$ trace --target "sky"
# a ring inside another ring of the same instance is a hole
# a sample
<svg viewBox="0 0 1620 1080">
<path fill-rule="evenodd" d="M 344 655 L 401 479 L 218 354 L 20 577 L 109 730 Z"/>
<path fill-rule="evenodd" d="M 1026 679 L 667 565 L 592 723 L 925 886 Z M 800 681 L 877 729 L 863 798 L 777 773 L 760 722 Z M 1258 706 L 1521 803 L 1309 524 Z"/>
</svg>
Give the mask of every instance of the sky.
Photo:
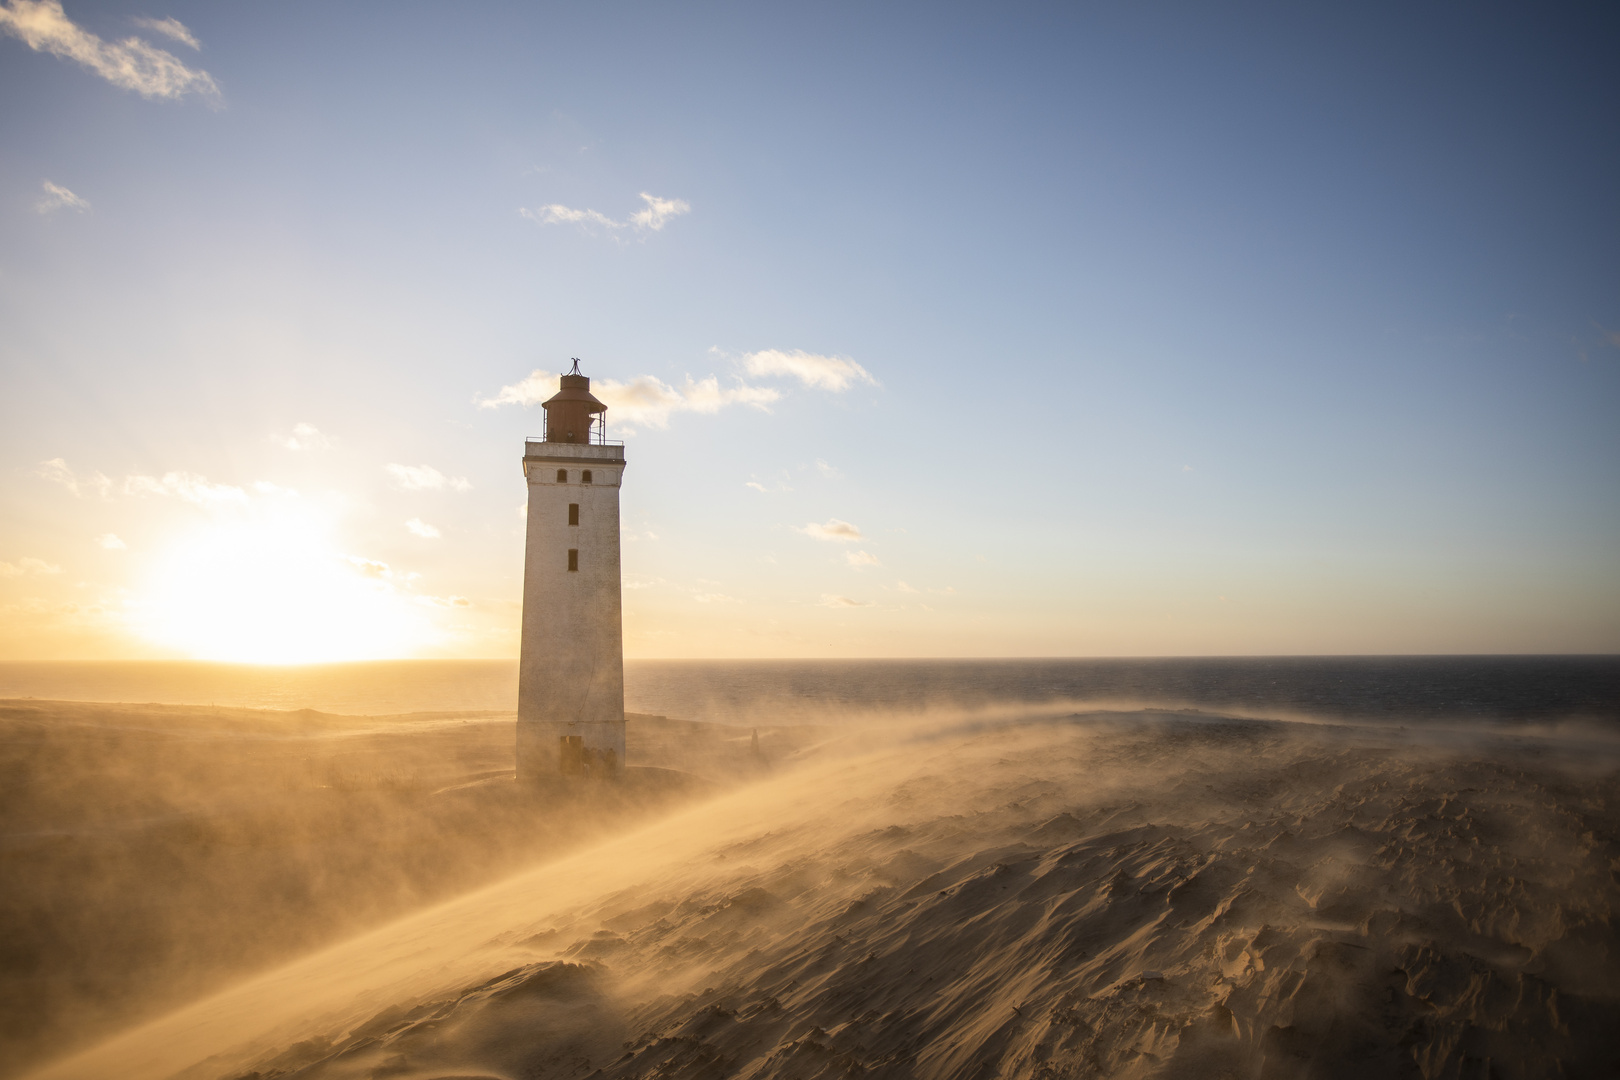
<svg viewBox="0 0 1620 1080">
<path fill-rule="evenodd" d="M 519 461 L 558 373 L 578 356 L 629 459 L 621 501 L 626 657 L 888 657 L 1620 652 L 1620 11 L 1601 5 L 1177 3 L 1017 4 L 257 4 L 0 0 L 0 660 L 190 658 L 283 662 L 399 657 L 514 657 L 518 647 L 526 491 Z"/>
</svg>

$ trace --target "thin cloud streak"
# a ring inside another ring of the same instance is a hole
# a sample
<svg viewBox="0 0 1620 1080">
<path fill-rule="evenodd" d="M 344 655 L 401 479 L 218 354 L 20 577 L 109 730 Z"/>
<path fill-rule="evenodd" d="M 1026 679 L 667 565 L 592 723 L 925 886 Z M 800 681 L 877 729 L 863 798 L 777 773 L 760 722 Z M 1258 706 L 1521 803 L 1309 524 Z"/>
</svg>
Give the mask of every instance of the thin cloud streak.
<svg viewBox="0 0 1620 1080">
<path fill-rule="evenodd" d="M 0 577 L 10 577 L 52 575 L 62 573 L 62 568 L 58 565 L 52 564 L 42 559 L 31 557 L 23 557 L 16 563 L 0 562 Z"/>
<path fill-rule="evenodd" d="M 863 366 L 848 358 L 807 353 L 800 350 L 785 351 L 772 349 L 744 354 L 741 362 L 745 371 L 752 376 L 788 376 L 796 378 L 805 386 L 837 392 L 842 392 L 858 382 L 876 386 L 880 384 Z"/>
<path fill-rule="evenodd" d="M 305 450 L 327 450 L 333 445 L 333 440 L 309 423 L 297 423 L 289 436 L 271 436 L 273 441 L 287 449 L 296 451 Z"/>
<path fill-rule="evenodd" d="M 773 388 L 751 386 L 740 382 L 733 386 L 722 386 L 715 375 L 697 381 L 687 376 L 683 387 L 672 386 L 651 375 L 641 375 L 626 382 L 610 379 L 593 380 L 592 391 L 609 409 L 610 420 L 618 424 L 666 429 L 671 415 L 680 412 L 712 414 L 732 405 L 743 405 L 769 412 L 768 406 L 781 399 L 781 393 Z M 536 370 L 521 381 L 504 387 L 491 397 L 478 400 L 479 407 L 492 408 L 514 403 L 525 407 L 545 401 L 558 391 L 558 375 L 552 372 Z"/>
<path fill-rule="evenodd" d="M 646 205 L 623 221 L 616 220 L 594 209 L 578 209 L 559 204 L 547 204 L 534 209 L 520 208 L 519 215 L 542 226 L 574 224 L 588 229 L 593 226 L 615 231 L 629 230 L 640 233 L 660 231 L 673 218 L 691 212 L 690 204 L 681 199 L 666 199 L 643 192 L 639 195 Z"/>
<path fill-rule="evenodd" d="M 135 25 L 170 38 L 195 50 L 200 50 L 201 46 L 198 40 L 186 26 L 173 17 L 167 17 L 160 19 L 152 17 L 137 17 L 132 20 Z"/>
<path fill-rule="evenodd" d="M 713 414 L 730 405 L 743 405 L 769 412 L 768 406 L 781 398 L 780 392 L 770 388 L 754 387 L 743 383 L 723 388 L 715 375 L 698 381 L 687 375 L 684 387 L 678 388 L 664 383 L 655 377 L 643 375 L 624 383 L 609 379 L 593 384 L 593 390 L 620 423 L 665 429 L 672 414 L 678 412 Z"/>
<path fill-rule="evenodd" d="M 863 533 L 855 525 L 837 518 L 831 518 L 825 523 L 809 523 L 794 530 L 818 540 L 843 543 L 855 542 L 864 539 Z"/>
<path fill-rule="evenodd" d="M 385 469 L 393 478 L 395 488 L 406 491 L 451 489 L 460 492 L 470 490 L 471 483 L 464 477 L 449 477 L 429 465 L 412 466 L 395 463 L 385 465 Z"/>
<path fill-rule="evenodd" d="M 91 208 L 90 202 L 64 187 L 45 179 L 42 184 L 42 190 L 46 193 L 35 204 L 35 211 L 43 215 L 48 215 L 62 209 L 71 209 L 79 213 Z"/>
<path fill-rule="evenodd" d="M 40 462 L 35 475 L 62 486 L 76 497 L 82 497 L 93 493 L 105 498 L 110 494 L 113 484 L 112 479 L 97 471 L 80 477 L 61 457 Z"/>
<path fill-rule="evenodd" d="M 249 497 L 243 489 L 228 485 L 209 483 L 205 477 L 181 471 L 171 471 L 158 478 L 141 475 L 126 477 L 122 493 L 130 495 L 152 495 L 177 498 L 199 505 L 211 505 L 225 503 L 246 503 Z"/>
<path fill-rule="evenodd" d="M 178 99 L 193 92 L 217 107 L 221 97 L 218 85 L 206 71 L 191 69 L 171 53 L 134 36 L 110 44 L 69 20 L 59 0 L 8 0 L 0 9 L 0 30 L 22 40 L 32 50 L 71 59 L 122 89 L 132 90 L 148 98 Z"/>
</svg>

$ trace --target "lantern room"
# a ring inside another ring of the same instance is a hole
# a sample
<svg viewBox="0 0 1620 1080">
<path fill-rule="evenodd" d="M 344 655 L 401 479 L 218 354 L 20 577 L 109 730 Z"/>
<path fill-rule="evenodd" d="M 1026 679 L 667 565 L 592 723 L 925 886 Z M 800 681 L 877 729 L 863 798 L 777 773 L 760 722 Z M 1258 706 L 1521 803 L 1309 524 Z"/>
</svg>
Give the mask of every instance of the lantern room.
<svg viewBox="0 0 1620 1080">
<path fill-rule="evenodd" d="M 559 392 L 541 404 L 546 414 L 543 441 L 552 443 L 599 444 L 606 442 L 605 414 L 607 407 L 590 393 L 590 379 L 579 372 L 579 361 L 575 358 L 572 371 L 561 376 Z"/>
</svg>

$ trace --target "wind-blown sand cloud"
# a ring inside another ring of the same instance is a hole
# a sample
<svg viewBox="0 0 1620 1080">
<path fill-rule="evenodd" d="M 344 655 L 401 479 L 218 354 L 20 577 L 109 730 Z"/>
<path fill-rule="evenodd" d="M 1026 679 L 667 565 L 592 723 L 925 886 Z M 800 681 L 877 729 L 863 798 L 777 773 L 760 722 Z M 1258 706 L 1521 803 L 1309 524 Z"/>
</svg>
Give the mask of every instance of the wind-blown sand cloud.
<svg viewBox="0 0 1620 1080">
<path fill-rule="evenodd" d="M 132 90 L 148 98 L 178 99 L 192 92 L 216 106 L 221 98 L 218 86 L 208 72 L 190 68 L 171 53 L 134 36 L 110 44 L 69 20 L 59 0 L 8 0 L 0 9 L 0 30 L 22 40 L 30 49 L 75 61 L 119 88 Z M 167 18 L 158 32 L 196 47 L 195 38 L 177 21 Z"/>
<path fill-rule="evenodd" d="M 627 220 L 619 221 L 593 209 L 578 209 L 559 204 L 548 204 L 534 209 L 520 208 L 519 215 L 540 225 L 572 224 L 587 228 L 595 226 L 615 231 L 629 230 L 642 233 L 659 231 L 673 218 L 690 212 L 690 204 L 681 199 L 666 199 L 643 192 L 640 196 L 646 206 L 630 214 Z"/>
<path fill-rule="evenodd" d="M 451 489 L 460 493 L 471 489 L 470 481 L 463 477 L 450 477 L 428 465 L 412 466 L 389 462 L 384 469 L 391 475 L 395 488 L 406 491 Z"/>
<path fill-rule="evenodd" d="M 857 526 L 837 518 L 831 518 L 825 523 L 808 523 L 801 527 L 796 527 L 795 531 L 819 540 L 844 543 L 862 540 L 864 536 Z"/>
<path fill-rule="evenodd" d="M 41 186 L 45 194 L 35 203 L 35 211 L 43 215 L 48 215 L 62 209 L 71 209 L 78 213 L 90 209 L 90 203 L 67 188 L 56 184 L 46 179 Z"/>
</svg>

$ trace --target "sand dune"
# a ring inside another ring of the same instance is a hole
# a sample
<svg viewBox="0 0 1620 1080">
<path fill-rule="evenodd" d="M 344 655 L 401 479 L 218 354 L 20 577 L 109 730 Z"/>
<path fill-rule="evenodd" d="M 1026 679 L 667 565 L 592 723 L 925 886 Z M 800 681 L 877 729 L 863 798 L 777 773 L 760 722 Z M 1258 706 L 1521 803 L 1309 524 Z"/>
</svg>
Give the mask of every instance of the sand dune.
<svg viewBox="0 0 1620 1080">
<path fill-rule="evenodd" d="M 634 769 L 624 783 L 556 796 L 512 784 L 513 715 L 470 713 L 361 716 L 186 706 L 0 700 L 0 1078 L 101 1038 L 311 951 L 562 854 L 590 846 L 761 770 L 747 730 L 635 715 L 629 725 L 642 758 L 663 766 Z M 777 756 L 824 731 L 763 728 L 759 739 Z"/>
<path fill-rule="evenodd" d="M 39 1076 L 399 1078 L 605 1076 L 1611 1076 L 1620 1065 L 1611 1032 L 1620 1027 L 1615 746 L 1598 736 L 1431 737 L 1408 732 L 1144 713 L 967 725 L 824 749 L 796 769 L 302 960 L 45 1070 Z"/>
</svg>

